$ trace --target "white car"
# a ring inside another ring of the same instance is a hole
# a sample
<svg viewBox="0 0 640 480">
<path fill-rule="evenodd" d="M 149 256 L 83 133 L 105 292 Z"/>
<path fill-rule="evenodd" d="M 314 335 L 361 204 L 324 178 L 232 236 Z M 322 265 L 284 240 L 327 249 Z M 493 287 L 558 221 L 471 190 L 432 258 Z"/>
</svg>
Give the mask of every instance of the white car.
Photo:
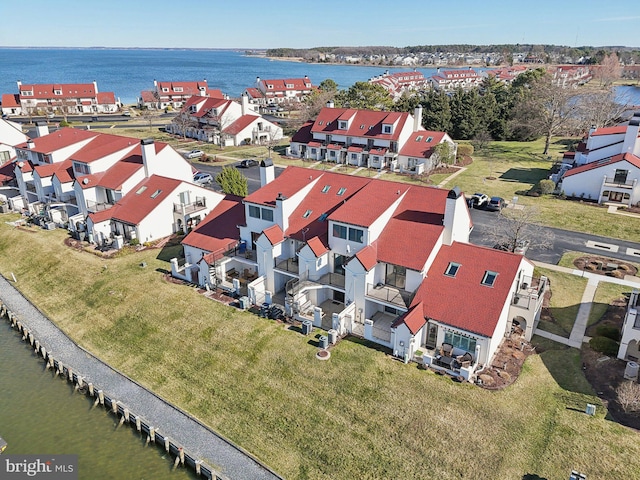
<svg viewBox="0 0 640 480">
<path fill-rule="evenodd" d="M 488 195 L 481 193 L 474 193 L 468 200 L 470 207 L 478 208 L 482 208 L 486 207 L 489 201 Z"/>
<path fill-rule="evenodd" d="M 128 110 L 124 110 L 122 113 L 123 116 L 131 116 L 131 112 Z"/>
<path fill-rule="evenodd" d="M 202 186 L 211 184 L 213 181 L 213 176 L 208 173 L 200 172 L 198 172 L 194 174 L 194 183 L 198 185 L 202 185 Z"/>
<path fill-rule="evenodd" d="M 199 158 L 203 156 L 204 155 L 204 151 L 195 149 L 190 151 L 185 154 L 185 157 L 189 159 Z"/>
</svg>

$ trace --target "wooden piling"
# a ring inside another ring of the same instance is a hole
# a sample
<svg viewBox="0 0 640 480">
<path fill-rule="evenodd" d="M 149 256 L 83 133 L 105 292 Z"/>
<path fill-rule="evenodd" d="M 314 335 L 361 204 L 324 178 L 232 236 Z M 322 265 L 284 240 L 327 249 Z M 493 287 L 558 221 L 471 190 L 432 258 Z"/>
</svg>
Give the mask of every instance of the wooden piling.
<svg viewBox="0 0 640 480">
<path fill-rule="evenodd" d="M 118 411 L 118 408 L 117 403 L 113 398 L 111 401 L 111 408 L 113 413 L 117 415 Z"/>
<path fill-rule="evenodd" d="M 69 367 L 67 367 L 67 371 L 68 379 L 70 382 L 73 382 L 73 373 L 71 368 Z"/>
<path fill-rule="evenodd" d="M 150 428 L 149 426 L 149 433 L 150 441 L 155 443 L 155 427 L 151 426 Z"/>
<path fill-rule="evenodd" d="M 30 331 L 28 334 L 29 343 L 34 347 L 35 339 L 32 333 Z"/>
<path fill-rule="evenodd" d="M 200 460 L 196 460 L 195 463 L 195 469 L 196 475 L 200 476 L 201 474 L 201 465 L 202 461 Z"/>
<path fill-rule="evenodd" d="M 168 454 L 170 451 L 170 441 L 168 436 L 165 436 L 164 439 L 165 449 Z"/>
<path fill-rule="evenodd" d="M 136 416 L 136 429 L 140 434 L 141 430 L 141 421 L 139 416 Z"/>
<path fill-rule="evenodd" d="M 35 353 L 38 354 L 40 353 L 40 342 L 37 340 L 35 340 Z"/>
<path fill-rule="evenodd" d="M 185 457 L 184 450 L 182 447 L 179 447 L 179 456 L 180 462 L 183 466 L 185 462 Z"/>
<path fill-rule="evenodd" d="M 98 390 L 98 398 L 100 405 L 104 405 L 104 394 L 102 390 Z"/>
<path fill-rule="evenodd" d="M 128 424 L 130 420 L 130 414 L 128 408 L 124 407 L 123 412 L 123 417 Z"/>
<path fill-rule="evenodd" d="M 90 396 L 94 397 L 94 388 L 93 383 L 90 382 L 88 385 L 89 391 Z"/>
</svg>

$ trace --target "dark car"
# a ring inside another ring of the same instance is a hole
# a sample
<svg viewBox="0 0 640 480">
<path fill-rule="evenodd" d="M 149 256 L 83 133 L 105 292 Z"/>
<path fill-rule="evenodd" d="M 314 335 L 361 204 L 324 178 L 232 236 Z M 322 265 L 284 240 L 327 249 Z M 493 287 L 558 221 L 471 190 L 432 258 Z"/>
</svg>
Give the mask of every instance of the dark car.
<svg viewBox="0 0 640 480">
<path fill-rule="evenodd" d="M 251 159 L 244 159 L 243 161 L 242 159 L 238 165 L 238 167 L 243 168 L 247 168 L 255 166 L 259 165 L 257 164 L 259 163 L 255 160 Z"/>
<path fill-rule="evenodd" d="M 496 196 L 497 197 L 492 197 L 486 205 L 486 210 L 492 211 L 496 211 L 500 212 L 505 206 L 506 204 L 504 199 Z"/>
</svg>

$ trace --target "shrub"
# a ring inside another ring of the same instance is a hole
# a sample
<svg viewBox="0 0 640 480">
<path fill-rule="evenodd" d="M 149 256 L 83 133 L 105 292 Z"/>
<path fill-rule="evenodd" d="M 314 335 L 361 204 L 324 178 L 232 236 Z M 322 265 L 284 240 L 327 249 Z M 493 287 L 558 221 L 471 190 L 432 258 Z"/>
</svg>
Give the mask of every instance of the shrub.
<svg viewBox="0 0 640 480">
<path fill-rule="evenodd" d="M 552 180 L 548 179 L 542 179 L 538 184 L 538 190 L 539 190 L 541 194 L 552 194 L 555 189 L 555 184 Z"/>
<path fill-rule="evenodd" d="M 140 241 L 138 240 L 140 239 L 134 238 L 129 241 L 130 245 L 135 246 L 139 245 Z"/>
<path fill-rule="evenodd" d="M 623 410 L 628 413 L 640 410 L 640 384 L 630 381 L 625 381 L 616 390 L 618 403 L 622 406 Z"/>
<path fill-rule="evenodd" d="M 617 327 L 609 325 L 601 325 L 596 328 L 596 335 L 608 338 L 613 340 L 617 342 L 620 338 L 620 331 Z"/>
<path fill-rule="evenodd" d="M 71 122 L 65 120 L 61 120 L 59 124 L 60 127 L 69 127 L 71 124 Z"/>
<path fill-rule="evenodd" d="M 618 342 L 610 338 L 602 336 L 596 336 L 591 339 L 589 343 L 590 347 L 594 350 L 610 356 L 616 356 L 619 348 Z"/>
<path fill-rule="evenodd" d="M 457 150 L 457 156 L 470 156 L 474 153 L 474 149 L 473 145 L 469 144 L 459 144 Z"/>
</svg>

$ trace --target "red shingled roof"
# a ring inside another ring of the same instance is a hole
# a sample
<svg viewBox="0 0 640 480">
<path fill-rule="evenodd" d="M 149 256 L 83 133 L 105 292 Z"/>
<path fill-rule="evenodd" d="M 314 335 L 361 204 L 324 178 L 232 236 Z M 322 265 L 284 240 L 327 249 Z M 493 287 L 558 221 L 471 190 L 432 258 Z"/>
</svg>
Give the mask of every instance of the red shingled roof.
<svg viewBox="0 0 640 480">
<path fill-rule="evenodd" d="M 40 178 L 52 177 L 55 173 L 61 169 L 65 170 L 72 165 L 71 161 L 67 159 L 66 161 L 49 164 L 39 165 L 34 167 L 34 171 L 37 173 Z"/>
<path fill-rule="evenodd" d="M 320 238 L 316 236 L 310 239 L 307 243 L 313 252 L 316 257 L 319 257 L 325 253 L 329 250 L 328 246 L 323 243 Z"/>
<path fill-rule="evenodd" d="M 315 121 L 311 130 L 315 133 L 325 134 L 332 134 L 356 137 L 374 138 L 397 141 L 404 125 L 411 117 L 409 113 L 403 112 L 391 112 L 337 108 L 324 107 L 321 111 Z M 338 118 L 351 118 L 350 124 L 348 130 L 339 130 Z M 392 124 L 394 127 L 391 134 L 386 134 L 382 133 L 382 128 L 383 124 Z"/>
<path fill-rule="evenodd" d="M 324 173 L 319 170 L 306 169 L 299 167 L 287 167 L 276 179 L 245 198 L 245 202 L 265 205 L 274 206 L 276 197 L 280 192 L 288 198 L 296 193 L 305 186 L 313 179 L 320 177 Z"/>
<path fill-rule="evenodd" d="M 261 80 L 261 82 L 267 92 L 275 92 L 280 93 L 288 91 L 309 91 L 312 87 L 307 87 L 305 84 L 305 79 L 311 85 L 311 81 L 307 78 L 292 78 L 290 79 L 277 79 Z M 291 84 L 291 87 L 286 86 Z M 270 85 L 272 88 L 267 87 Z"/>
<path fill-rule="evenodd" d="M 101 134 L 96 132 L 71 128 L 63 128 L 55 132 L 45 136 L 33 139 L 34 147 L 30 150 L 45 154 L 49 154 L 55 151 L 74 144 L 80 142 L 97 137 Z M 27 148 L 28 142 L 25 142 L 15 147 L 17 148 Z"/>
<path fill-rule="evenodd" d="M 26 99 L 52 99 L 79 98 L 96 97 L 96 90 L 93 83 L 88 83 L 86 84 L 23 84 L 19 87 L 20 97 Z M 33 92 L 33 95 L 26 96 L 22 95 L 22 91 L 29 91 Z M 61 91 L 60 95 L 53 93 L 57 90 Z"/>
<path fill-rule="evenodd" d="M 498 321 L 505 304 L 509 301 L 509 294 L 521 264 L 526 259 L 521 255 L 469 244 L 455 242 L 450 246 L 442 246 L 420 287 L 417 291 L 411 306 L 422 304 L 422 315 L 459 329 L 488 337 L 493 336 Z M 498 274 L 492 287 L 481 285 L 486 271 L 498 272 Z M 444 274 L 451 261 L 460 264 L 455 278 Z"/>
<path fill-rule="evenodd" d="M 614 156 L 586 164 L 569 170 L 565 173 L 564 177 L 567 177 L 606 166 L 623 161 L 626 161 L 640 170 L 640 158 L 630 153 L 625 153 L 623 154 L 619 154 Z"/>
<path fill-rule="evenodd" d="M 153 103 L 157 101 L 157 99 L 154 92 L 152 91 L 142 91 L 141 94 L 141 98 L 143 102 L 148 103 Z"/>
<path fill-rule="evenodd" d="M 72 162 L 68 160 L 62 163 L 70 162 L 66 168 L 62 168 L 56 171 L 53 176 L 58 178 L 60 183 L 68 183 L 74 181 L 75 177 L 73 170 Z"/>
<path fill-rule="evenodd" d="M 18 94 L 2 94 L 1 101 L 2 107 L 5 108 L 11 108 L 20 107 L 19 96 Z"/>
<path fill-rule="evenodd" d="M 103 105 L 109 104 L 112 105 L 116 104 L 115 96 L 114 92 L 99 92 L 97 95 L 97 100 L 98 104 Z"/>
<path fill-rule="evenodd" d="M 355 256 L 359 261 L 366 271 L 369 271 L 376 266 L 377 262 L 377 256 L 376 245 L 374 241 L 374 244 L 366 246 L 366 247 L 358 251 L 358 252 Z"/>
<path fill-rule="evenodd" d="M 10 161 L 0 166 L 0 185 L 4 184 L 9 182 L 15 178 L 15 164 L 11 161 Z"/>
<path fill-rule="evenodd" d="M 433 152 L 433 148 L 441 142 L 446 134 L 445 132 L 428 131 L 420 130 L 422 131 L 412 132 L 411 135 L 401 148 L 399 155 L 417 158 L 429 158 Z"/>
<path fill-rule="evenodd" d="M 275 224 L 262 231 L 272 245 L 276 245 L 280 243 L 284 240 L 284 235 L 282 230 L 279 225 Z"/>
<path fill-rule="evenodd" d="M 413 305 L 406 313 L 405 313 L 396 319 L 392 325 L 392 328 L 396 327 L 402 324 L 406 325 L 412 335 L 414 335 L 425 325 L 427 321 L 424 316 L 422 312 L 422 304 Z"/>
<path fill-rule="evenodd" d="M 308 143 L 313 140 L 313 136 L 311 132 L 311 129 L 313 125 L 313 121 L 307 121 L 292 137 L 290 142 L 304 143 Z M 320 145 L 318 142 L 318 146 Z"/>
<path fill-rule="evenodd" d="M 140 149 L 140 140 L 138 139 L 107 134 L 99 133 L 86 145 L 71 155 L 71 159 L 83 163 L 89 164 L 95 161 L 103 159 L 104 157 L 114 153 L 131 147 Z M 157 145 L 155 150 L 158 151 Z"/>
<path fill-rule="evenodd" d="M 599 136 L 606 135 L 621 134 L 625 134 L 627 129 L 627 125 L 620 125 L 622 126 L 603 127 L 597 129 L 590 134 L 590 136 Z"/>
<path fill-rule="evenodd" d="M 240 235 L 237 225 L 245 224 L 245 210 L 241 198 L 231 195 L 227 195 L 215 207 L 197 227 L 185 237 L 181 243 L 190 246 L 214 253 L 223 253 L 233 244 L 238 241 Z"/>
<path fill-rule="evenodd" d="M 157 92 L 165 96 L 170 95 L 178 96 L 189 95 L 200 95 L 200 88 L 208 89 L 207 80 L 203 80 L 201 81 L 177 81 L 157 82 Z M 163 91 L 164 87 L 168 89 L 168 93 Z M 180 88 L 182 91 L 176 91 L 176 88 Z"/>
<path fill-rule="evenodd" d="M 243 115 L 237 119 L 231 124 L 228 127 L 224 128 L 223 132 L 232 135 L 237 135 L 250 125 L 255 121 L 261 118 L 260 116 L 247 114 Z"/>
</svg>

